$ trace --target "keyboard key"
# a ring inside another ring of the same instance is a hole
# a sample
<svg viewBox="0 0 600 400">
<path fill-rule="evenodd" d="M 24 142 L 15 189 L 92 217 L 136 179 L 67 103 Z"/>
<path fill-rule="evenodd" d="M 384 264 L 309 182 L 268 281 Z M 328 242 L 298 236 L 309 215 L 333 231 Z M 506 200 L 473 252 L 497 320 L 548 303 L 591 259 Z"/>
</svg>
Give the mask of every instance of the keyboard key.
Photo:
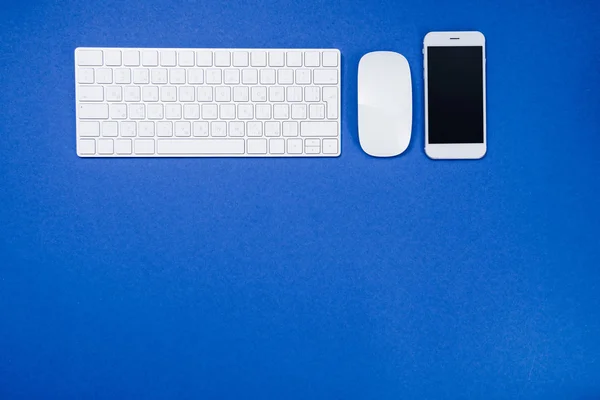
<svg viewBox="0 0 600 400">
<path fill-rule="evenodd" d="M 162 104 L 148 104 L 147 107 L 147 118 L 150 119 L 163 119 L 164 115 L 164 111 L 163 106 Z"/>
<path fill-rule="evenodd" d="M 251 54 L 251 66 L 256 67 L 265 67 L 267 64 L 267 53 L 264 51 L 252 51 Z"/>
<path fill-rule="evenodd" d="M 236 108 L 234 104 L 221 104 L 220 107 L 219 114 L 220 118 L 226 120 L 230 120 L 235 119 L 235 110 Z"/>
<path fill-rule="evenodd" d="M 193 51 L 181 51 L 179 54 L 178 60 L 179 62 L 179 66 L 186 67 L 190 67 L 195 66 L 195 55 Z"/>
<path fill-rule="evenodd" d="M 218 113 L 218 108 L 216 104 L 202 104 L 201 109 L 202 119 L 208 120 L 212 120 L 217 119 Z"/>
<path fill-rule="evenodd" d="M 260 83 L 263 84 L 275 84 L 276 82 L 276 73 L 274 69 L 264 69 L 260 70 Z"/>
<path fill-rule="evenodd" d="M 276 119 L 289 119 L 289 105 L 287 104 L 276 104 L 274 105 L 273 106 L 273 118 Z"/>
<path fill-rule="evenodd" d="M 285 64 L 284 60 L 285 56 L 283 51 L 270 51 L 269 54 L 269 66 L 276 67 L 283 67 Z"/>
<path fill-rule="evenodd" d="M 338 95 L 338 89 L 332 86 L 323 87 L 323 99 L 327 104 L 327 119 L 337 119 L 339 114 L 338 113 L 339 104 Z"/>
<path fill-rule="evenodd" d="M 287 52 L 286 59 L 287 57 L 287 66 L 292 67 L 301 67 L 302 65 L 302 53 L 297 51 L 290 51 L 292 52 Z"/>
<path fill-rule="evenodd" d="M 258 137 L 262 136 L 262 122 L 258 121 L 249 121 L 251 122 L 247 122 L 247 128 L 248 136 L 251 137 Z"/>
<path fill-rule="evenodd" d="M 304 150 L 306 155 L 307 154 L 319 154 L 320 152 L 320 147 L 306 147 L 306 145 Z"/>
<path fill-rule="evenodd" d="M 113 83 L 113 73 L 112 69 L 108 68 L 102 68 L 96 70 L 96 83 L 101 84 L 109 84 Z"/>
<path fill-rule="evenodd" d="M 251 98 L 253 102 L 266 102 L 267 100 L 267 89 L 264 87 L 252 87 L 251 90 Z"/>
<path fill-rule="evenodd" d="M 257 104 L 255 107 L 256 119 L 271 119 L 271 105 L 269 104 Z"/>
<path fill-rule="evenodd" d="M 294 82 L 294 70 L 290 69 L 280 69 L 278 72 L 278 83 L 287 85 L 288 84 L 293 84 Z"/>
<path fill-rule="evenodd" d="M 127 117 L 127 108 L 126 104 L 111 104 L 110 107 L 110 115 L 111 119 L 126 119 Z"/>
<path fill-rule="evenodd" d="M 186 73 L 185 69 L 179 68 L 174 68 L 169 70 L 169 82 L 172 84 L 185 84 L 186 80 Z"/>
<path fill-rule="evenodd" d="M 106 121 L 102 122 L 102 136 L 107 137 L 114 137 L 118 136 L 118 122 L 114 121 Z"/>
<path fill-rule="evenodd" d="M 133 70 L 133 83 L 136 84 L 145 84 L 149 83 L 149 70 L 144 68 L 144 69 L 137 68 Z"/>
<path fill-rule="evenodd" d="M 142 87 L 142 100 L 146 102 L 155 102 L 159 100 L 159 88 L 155 86 L 146 86 Z"/>
<path fill-rule="evenodd" d="M 304 100 L 308 102 L 316 102 L 320 101 L 320 88 L 318 87 L 311 86 L 309 87 L 305 87 Z"/>
<path fill-rule="evenodd" d="M 302 87 L 298 87 L 296 86 L 294 87 L 288 87 L 286 88 L 287 92 L 287 96 L 286 97 L 288 102 L 301 102 L 302 100 Z"/>
<path fill-rule="evenodd" d="M 239 70 L 235 69 L 226 69 L 224 72 L 224 76 L 223 80 L 225 84 L 239 84 L 240 82 L 240 74 Z"/>
<path fill-rule="evenodd" d="M 222 80 L 222 76 L 221 69 L 216 69 L 212 68 L 206 70 L 206 77 L 205 75 L 206 84 L 221 84 Z"/>
<path fill-rule="evenodd" d="M 291 107 L 292 119 L 306 119 L 307 117 L 307 106 L 304 104 L 292 104 Z"/>
<path fill-rule="evenodd" d="M 338 71 L 334 69 L 315 69 L 313 75 L 314 84 L 321 85 L 336 85 L 338 82 L 337 78 L 338 76 Z"/>
<path fill-rule="evenodd" d="M 95 104 L 80 104 L 78 110 L 78 119 L 92 119 L 96 120 L 101 119 L 108 119 L 109 113 L 109 109 L 107 104 Z"/>
<path fill-rule="evenodd" d="M 81 68 L 77 70 L 77 82 L 79 83 L 86 84 L 90 84 L 94 83 L 94 69 L 92 68 Z"/>
<path fill-rule="evenodd" d="M 103 155 L 112 155 L 114 152 L 114 144 L 112 139 L 101 139 L 97 141 L 98 149 L 98 154 Z"/>
<path fill-rule="evenodd" d="M 254 115 L 253 109 L 253 105 L 249 104 L 241 104 L 239 105 L 238 106 L 238 117 L 240 120 L 244 120 L 253 119 L 253 113 Z"/>
<path fill-rule="evenodd" d="M 134 142 L 134 149 L 136 154 L 141 155 L 150 155 L 154 154 L 155 150 L 154 147 L 155 141 L 152 139 L 136 139 Z"/>
<path fill-rule="evenodd" d="M 81 121 L 80 123 L 79 121 L 78 131 L 80 136 L 83 137 L 95 137 L 100 136 L 100 123 L 95 121 Z"/>
<path fill-rule="evenodd" d="M 216 87 L 215 90 L 215 101 L 220 102 L 227 102 L 231 101 L 231 91 L 230 87 Z"/>
<path fill-rule="evenodd" d="M 78 86 L 78 100 L 82 102 L 98 102 L 103 101 L 104 97 L 104 88 L 101 86 L 91 86 L 85 85 L 87 86 Z"/>
<path fill-rule="evenodd" d="M 279 86 L 272 86 L 274 87 L 269 87 L 269 101 L 272 102 L 281 102 L 285 101 L 285 90 L 283 87 Z"/>
<path fill-rule="evenodd" d="M 211 136 L 216 137 L 223 137 L 227 136 L 227 123 L 223 121 L 216 121 L 210 123 Z"/>
<path fill-rule="evenodd" d="M 137 120 L 144 119 L 145 117 L 145 105 L 143 104 L 129 104 L 129 118 L 132 119 Z"/>
<path fill-rule="evenodd" d="M 160 87 L 160 100 L 163 102 L 173 102 L 177 101 L 177 88 L 173 86 L 164 86 Z"/>
<path fill-rule="evenodd" d="M 203 121 L 201 122 L 193 122 L 193 135 L 196 137 L 205 137 L 209 136 L 209 127 L 208 122 Z"/>
<path fill-rule="evenodd" d="M 176 56 L 176 52 L 171 50 L 163 50 L 161 51 L 160 52 L 160 65 L 162 66 L 173 67 L 177 65 Z"/>
<path fill-rule="evenodd" d="M 118 68 L 114 70 L 114 80 L 116 84 L 130 84 L 131 82 L 131 70 L 128 68 Z"/>
<path fill-rule="evenodd" d="M 121 51 L 119 50 L 105 50 L 104 53 L 104 64 L 107 66 L 121 66 L 122 64 L 122 58 Z"/>
<path fill-rule="evenodd" d="M 132 152 L 132 143 L 130 139 L 119 139 L 115 141 L 115 150 L 116 154 L 123 155 L 130 155 Z"/>
<path fill-rule="evenodd" d="M 244 154 L 244 139 L 181 139 L 177 140 L 163 139 L 158 139 L 157 144 L 158 154 L 167 155 L 215 155 Z"/>
<path fill-rule="evenodd" d="M 179 101 L 184 102 L 193 102 L 195 99 L 195 88 L 190 86 L 181 86 L 183 87 L 179 87 Z"/>
<path fill-rule="evenodd" d="M 137 134 L 137 127 L 136 122 L 127 121 L 123 121 L 120 125 L 120 130 L 122 138 L 123 137 L 135 137 Z"/>
<path fill-rule="evenodd" d="M 158 66 L 158 52 L 156 51 L 143 51 L 142 54 L 142 65 L 144 66 L 153 67 Z"/>
<path fill-rule="evenodd" d="M 187 137 L 191 136 L 191 127 L 190 122 L 186 122 L 178 121 L 179 122 L 175 122 L 175 136 L 180 137 Z"/>
<path fill-rule="evenodd" d="M 173 127 L 172 122 L 162 121 L 160 121 L 156 123 L 156 133 L 158 137 L 169 137 L 173 136 Z"/>
<path fill-rule="evenodd" d="M 290 154 L 302 154 L 303 150 L 303 146 L 302 139 L 287 139 L 287 152 Z"/>
<path fill-rule="evenodd" d="M 125 86 L 123 89 L 123 95 L 124 101 L 129 102 L 139 102 L 141 99 L 141 94 L 140 87 L 138 86 Z"/>
<path fill-rule="evenodd" d="M 325 106 L 322 104 L 310 104 L 309 107 L 309 118 L 312 119 L 324 119 L 325 117 Z"/>
<path fill-rule="evenodd" d="M 212 52 L 210 51 L 197 51 L 196 54 L 196 65 L 199 66 L 210 67 L 213 65 L 212 60 Z"/>
<path fill-rule="evenodd" d="M 234 137 L 244 137 L 245 135 L 245 126 L 243 122 L 239 121 L 231 121 L 233 122 L 229 122 L 229 136 Z"/>
<path fill-rule="evenodd" d="M 193 69 L 188 69 L 188 83 L 191 84 L 202 84 L 204 81 L 204 73 L 202 69 L 198 68 L 191 68 Z"/>
<path fill-rule="evenodd" d="M 257 70 L 251 69 L 246 69 L 242 70 L 242 83 L 247 85 L 252 84 L 257 84 L 258 82 L 258 74 Z"/>
<path fill-rule="evenodd" d="M 248 66 L 248 52 L 244 51 L 237 51 L 233 53 L 233 66 L 238 67 L 244 67 Z"/>
<path fill-rule="evenodd" d="M 200 117 L 200 108 L 198 104 L 185 104 L 183 108 L 184 119 L 199 119 Z"/>
<path fill-rule="evenodd" d="M 160 68 L 156 68 L 151 70 L 151 82 L 154 84 L 166 84 L 168 81 L 168 74 L 167 69 Z"/>
<path fill-rule="evenodd" d="M 142 121 L 138 123 L 139 136 L 142 137 L 154 137 L 155 133 L 154 122 L 146 121 Z"/>
<path fill-rule="evenodd" d="M 215 56 L 214 61 L 215 66 L 220 67 L 229 67 L 231 62 L 230 57 L 230 52 L 228 51 L 215 51 L 214 56 Z"/>
<path fill-rule="evenodd" d="M 323 139 L 323 154 L 338 154 L 338 140 L 336 139 Z"/>
<path fill-rule="evenodd" d="M 237 86 L 233 88 L 233 100 L 236 102 L 245 102 L 249 101 L 249 92 L 248 87 L 242 86 Z"/>
<path fill-rule="evenodd" d="M 91 139 L 83 139 L 78 141 L 78 154 L 83 155 L 91 155 L 95 154 L 95 140 Z"/>
<path fill-rule="evenodd" d="M 77 64 L 81 66 L 101 66 L 103 63 L 103 54 L 101 50 L 78 50 L 76 54 Z"/>
<path fill-rule="evenodd" d="M 309 67 L 316 67 L 320 66 L 320 53 L 317 51 L 309 51 L 304 53 L 304 66 Z"/>
<path fill-rule="evenodd" d="M 325 67 L 336 67 L 338 64 L 338 53 L 333 51 L 326 51 L 322 53 L 323 65 Z"/>
<path fill-rule="evenodd" d="M 248 139 L 247 142 L 247 150 L 248 154 L 266 154 L 267 152 L 267 140 L 265 139 Z"/>
<path fill-rule="evenodd" d="M 288 137 L 294 137 L 298 136 L 298 123 L 296 122 L 291 122 L 287 121 L 282 123 L 282 132 L 283 136 Z"/>
<path fill-rule="evenodd" d="M 120 86 L 107 86 L 109 87 L 105 87 L 106 100 L 110 102 L 121 101 L 122 101 L 122 90 Z"/>
<path fill-rule="evenodd" d="M 270 137 L 276 136 L 280 136 L 281 135 L 280 124 L 279 122 L 269 121 L 264 123 L 265 136 Z"/>
<path fill-rule="evenodd" d="M 165 107 L 165 118 L 168 119 L 181 119 L 182 117 L 182 108 L 180 104 L 166 104 Z"/>
<path fill-rule="evenodd" d="M 200 102 L 210 102 L 213 100 L 213 96 L 212 87 L 198 87 L 197 94 L 197 101 Z"/>
<path fill-rule="evenodd" d="M 312 83 L 311 82 L 311 71 L 307 69 L 297 69 L 295 72 L 296 78 L 295 80 L 296 84 L 301 84 L 303 85 Z"/>
<path fill-rule="evenodd" d="M 139 51 L 135 50 L 127 50 L 123 52 L 123 65 L 128 66 L 139 66 L 140 64 L 140 58 Z"/>
<path fill-rule="evenodd" d="M 283 139 L 269 139 L 269 152 L 272 154 L 284 154 L 285 150 L 285 140 Z"/>
<path fill-rule="evenodd" d="M 326 121 L 322 122 L 300 122 L 301 132 L 301 136 L 306 137 L 325 137 L 338 136 L 338 126 L 337 122 L 333 121 Z"/>
</svg>

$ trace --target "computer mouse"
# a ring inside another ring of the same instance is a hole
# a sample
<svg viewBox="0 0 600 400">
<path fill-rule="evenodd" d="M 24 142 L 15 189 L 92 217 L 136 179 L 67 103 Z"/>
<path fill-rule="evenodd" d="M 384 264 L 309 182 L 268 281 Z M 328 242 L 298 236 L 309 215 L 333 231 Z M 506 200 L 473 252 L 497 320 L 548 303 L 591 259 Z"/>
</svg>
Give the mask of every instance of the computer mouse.
<svg viewBox="0 0 600 400">
<path fill-rule="evenodd" d="M 378 51 L 365 54 L 360 60 L 358 71 L 358 119 L 359 141 L 362 148 L 367 154 L 376 157 L 390 157 L 399 155 L 407 149 L 410 141 L 412 128 L 412 89 L 410 67 L 405 57 L 398 53 L 387 51 Z"/>
</svg>

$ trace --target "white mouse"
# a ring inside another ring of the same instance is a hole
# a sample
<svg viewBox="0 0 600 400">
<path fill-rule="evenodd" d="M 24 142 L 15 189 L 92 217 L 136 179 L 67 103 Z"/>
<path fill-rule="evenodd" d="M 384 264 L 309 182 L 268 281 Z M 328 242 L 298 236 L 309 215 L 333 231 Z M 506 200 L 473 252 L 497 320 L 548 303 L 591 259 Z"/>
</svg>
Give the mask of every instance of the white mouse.
<svg viewBox="0 0 600 400">
<path fill-rule="evenodd" d="M 386 51 L 378 51 L 366 54 L 360 59 L 358 71 L 358 117 L 359 139 L 361 147 L 367 154 L 377 157 L 390 157 L 399 155 L 407 149 L 410 141 L 412 128 L 412 94 L 411 75 L 409 65 L 405 57 L 398 53 Z"/>
</svg>

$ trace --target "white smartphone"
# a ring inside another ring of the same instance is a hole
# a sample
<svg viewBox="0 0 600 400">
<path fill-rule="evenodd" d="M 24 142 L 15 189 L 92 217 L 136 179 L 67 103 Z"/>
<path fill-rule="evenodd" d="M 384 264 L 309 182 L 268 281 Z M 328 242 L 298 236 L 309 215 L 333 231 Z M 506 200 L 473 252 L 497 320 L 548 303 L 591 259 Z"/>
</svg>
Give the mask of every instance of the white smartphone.
<svg viewBox="0 0 600 400">
<path fill-rule="evenodd" d="M 487 152 L 486 109 L 485 36 L 480 32 L 429 32 L 424 40 L 425 120 L 425 152 L 431 159 L 481 159 Z"/>
</svg>

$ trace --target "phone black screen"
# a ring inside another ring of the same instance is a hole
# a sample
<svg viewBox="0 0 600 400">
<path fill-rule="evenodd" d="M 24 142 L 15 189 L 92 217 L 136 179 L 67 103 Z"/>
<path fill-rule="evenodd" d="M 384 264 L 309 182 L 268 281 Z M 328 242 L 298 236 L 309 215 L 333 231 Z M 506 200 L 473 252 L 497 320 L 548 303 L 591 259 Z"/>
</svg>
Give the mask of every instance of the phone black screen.
<svg viewBox="0 0 600 400">
<path fill-rule="evenodd" d="M 429 46 L 427 50 L 428 108 L 429 144 L 473 143 L 483 143 L 484 139 L 483 50 L 482 46 L 445 47 Z"/>
</svg>

